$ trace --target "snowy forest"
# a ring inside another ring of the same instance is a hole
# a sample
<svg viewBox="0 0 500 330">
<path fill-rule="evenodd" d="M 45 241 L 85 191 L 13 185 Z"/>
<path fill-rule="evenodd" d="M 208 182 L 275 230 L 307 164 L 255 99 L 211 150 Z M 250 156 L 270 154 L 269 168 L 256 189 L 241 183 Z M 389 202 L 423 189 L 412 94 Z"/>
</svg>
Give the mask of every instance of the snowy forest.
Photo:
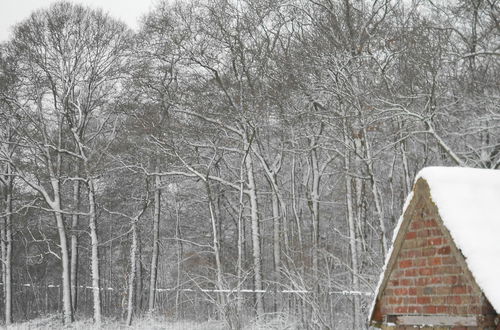
<svg viewBox="0 0 500 330">
<path fill-rule="evenodd" d="M 61 326 L 86 318 L 97 327 L 111 319 L 126 326 L 148 315 L 174 321 L 218 322 L 223 329 L 244 329 L 251 325 L 292 324 L 298 329 L 365 329 L 373 292 L 392 241 L 392 233 L 417 172 L 427 164 L 500 169 L 500 2 L 496 0 L 194 0 L 157 2 L 135 31 L 100 9 L 60 1 L 33 13 L 14 27 L 9 41 L 0 44 L 0 131 L 1 323 L 6 325 L 55 314 Z"/>
</svg>

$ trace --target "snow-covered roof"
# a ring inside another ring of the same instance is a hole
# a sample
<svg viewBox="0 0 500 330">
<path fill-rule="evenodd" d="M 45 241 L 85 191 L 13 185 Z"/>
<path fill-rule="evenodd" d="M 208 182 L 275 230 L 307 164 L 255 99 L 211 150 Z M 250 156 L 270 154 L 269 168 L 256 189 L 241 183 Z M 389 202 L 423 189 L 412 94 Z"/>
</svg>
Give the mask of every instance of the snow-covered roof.
<svg viewBox="0 0 500 330">
<path fill-rule="evenodd" d="M 461 251 L 476 282 L 496 311 L 500 313 L 500 170 L 479 169 L 455 167 L 428 167 L 423 169 L 416 175 L 415 183 L 420 177 L 426 181 L 430 189 L 431 198 L 438 209 L 439 214 L 444 224 L 450 233 L 456 245 Z M 375 292 L 376 298 L 371 307 L 369 317 L 371 318 L 379 292 L 384 279 L 387 266 L 393 252 L 392 246 L 386 257 L 386 261 Z M 393 233 L 393 243 L 403 222 L 404 218 L 402 215 Z M 407 199 L 402 214 L 404 214 L 413 196 L 412 192 Z"/>
</svg>

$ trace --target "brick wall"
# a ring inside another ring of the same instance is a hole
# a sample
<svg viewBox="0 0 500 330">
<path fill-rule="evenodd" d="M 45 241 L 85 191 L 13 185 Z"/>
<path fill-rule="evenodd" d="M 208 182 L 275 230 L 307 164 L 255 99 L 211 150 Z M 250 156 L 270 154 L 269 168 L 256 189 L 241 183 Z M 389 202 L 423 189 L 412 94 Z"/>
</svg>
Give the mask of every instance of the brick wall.
<svg viewBox="0 0 500 330">
<path fill-rule="evenodd" d="M 457 258 L 463 258 L 455 249 L 453 243 L 448 240 L 441 227 L 439 218 L 432 203 L 422 197 L 417 205 L 411 219 L 400 251 L 396 260 L 384 291 L 379 302 L 381 315 L 478 315 L 493 314 L 494 310 L 481 293 L 467 276 Z"/>
</svg>

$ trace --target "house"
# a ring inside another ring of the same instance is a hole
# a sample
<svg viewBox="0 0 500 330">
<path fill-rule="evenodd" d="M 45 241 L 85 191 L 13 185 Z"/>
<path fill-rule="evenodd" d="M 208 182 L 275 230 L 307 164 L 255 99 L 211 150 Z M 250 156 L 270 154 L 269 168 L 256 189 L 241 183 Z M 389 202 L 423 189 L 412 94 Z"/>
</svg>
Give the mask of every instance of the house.
<svg viewBox="0 0 500 330">
<path fill-rule="evenodd" d="M 403 212 L 394 232 L 393 244 L 389 252 L 375 292 L 375 297 L 369 313 L 370 326 L 386 329 L 500 329 L 500 170 L 442 167 L 427 167 L 418 174 L 412 191 L 406 201 Z"/>
</svg>

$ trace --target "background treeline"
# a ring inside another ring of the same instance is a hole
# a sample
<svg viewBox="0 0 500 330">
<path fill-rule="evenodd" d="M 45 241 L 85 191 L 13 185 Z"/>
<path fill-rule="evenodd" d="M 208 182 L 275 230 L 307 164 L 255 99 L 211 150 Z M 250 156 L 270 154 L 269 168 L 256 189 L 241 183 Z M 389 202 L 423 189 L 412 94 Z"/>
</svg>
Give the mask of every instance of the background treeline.
<svg viewBox="0 0 500 330">
<path fill-rule="evenodd" d="M 497 0 L 420 1 L 358 0 L 197 0 L 159 3 L 143 20 L 138 33 L 101 11 L 64 2 L 36 12 L 15 27 L 11 39 L 0 47 L 0 204 L 3 299 L 0 305 L 6 323 L 61 310 L 64 323 L 71 323 L 75 315 L 92 315 L 98 325 L 102 315 L 123 318 L 130 325 L 133 316 L 148 312 L 179 319 L 221 319 L 231 328 L 240 328 L 255 318 L 293 317 L 304 329 L 362 329 L 393 229 L 417 171 L 426 165 L 447 165 L 500 169 L 500 113 L 499 102 L 500 8 Z"/>
</svg>

